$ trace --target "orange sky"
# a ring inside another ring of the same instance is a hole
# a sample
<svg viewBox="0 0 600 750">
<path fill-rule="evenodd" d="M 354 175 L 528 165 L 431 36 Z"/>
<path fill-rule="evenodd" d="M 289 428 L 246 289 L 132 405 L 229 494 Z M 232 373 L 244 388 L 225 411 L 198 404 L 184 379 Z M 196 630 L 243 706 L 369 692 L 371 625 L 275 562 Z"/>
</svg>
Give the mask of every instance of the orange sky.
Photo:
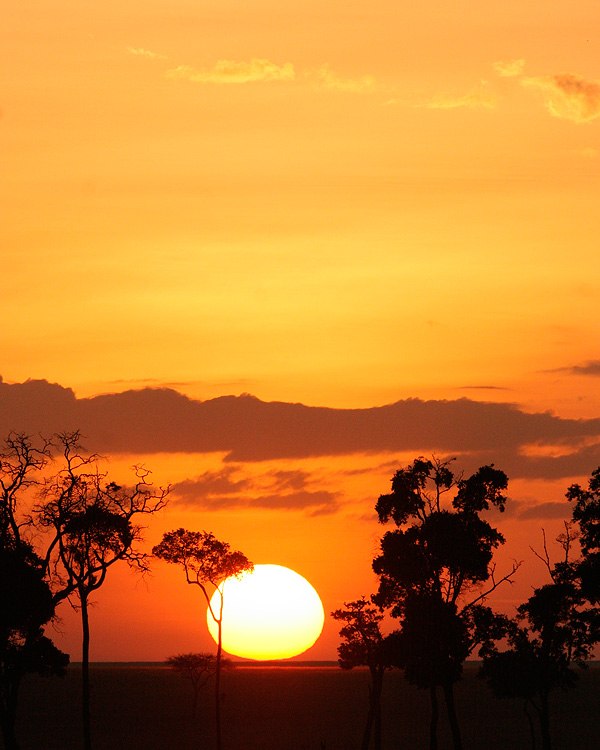
<svg viewBox="0 0 600 750">
<path fill-rule="evenodd" d="M 523 517 L 530 505 L 560 501 L 568 484 L 600 464 L 600 433 L 593 423 L 576 430 L 567 420 L 592 420 L 600 415 L 600 347 L 598 230 L 600 143 L 600 10 L 595 0 L 484 3 L 472 1 L 406 3 L 296 0 L 283 4 L 267 0 L 108 0 L 104 2 L 5 0 L 0 40 L 3 85 L 0 101 L 3 308 L 6 322 L 0 333 L 4 384 L 40 378 L 73 389 L 80 400 L 98 394 L 166 385 L 199 401 L 248 391 L 262 400 L 361 410 L 412 398 L 487 401 L 517 405 L 519 414 L 554 412 L 559 426 L 517 427 L 499 411 L 502 436 L 485 457 L 513 474 L 512 492 L 519 509 L 507 523 L 515 556 L 524 559 L 540 525 L 560 524 L 559 510 L 553 520 Z M 261 457 L 223 462 L 232 445 L 174 445 L 158 429 L 149 448 L 109 442 L 89 421 L 90 448 L 111 455 L 115 472 L 142 457 L 163 483 L 208 478 L 207 471 L 241 483 L 256 503 L 216 509 L 214 497 L 178 500 L 147 530 L 150 542 L 177 524 L 213 530 L 257 561 L 287 565 L 307 576 L 323 596 L 326 612 L 374 586 L 368 568 L 381 531 L 372 517 L 373 502 L 388 489 L 394 462 L 433 450 L 464 456 L 467 467 L 484 457 L 475 445 L 420 436 L 401 444 L 340 446 L 324 436 L 319 450 L 273 455 L 266 436 L 275 423 L 257 415 L 264 428 Z M 207 643 L 199 604 L 181 582 L 175 607 L 167 604 L 179 578 L 159 564 L 147 590 L 125 573 L 116 574 L 99 595 L 91 658 L 152 659 Z M 334 658 L 337 626 L 329 622 L 313 658 Z M 77 659 L 77 627 L 64 607 L 63 640 Z M 290 499 L 276 472 L 295 472 L 296 492 L 327 494 Z M 1 421 L 4 431 L 20 425 L 23 403 Z M 59 409 L 45 391 L 35 403 L 40 415 Z M 288 441 L 310 441 L 292 419 Z M 520 458 L 537 453 L 550 457 L 542 466 Z M 431 431 L 443 430 L 445 416 L 437 414 Z M 118 426 L 121 406 L 106 407 Z M 154 405 L 156 413 L 167 419 L 168 405 Z M 63 426 L 40 416 L 44 429 Z M 559 467 L 552 457 L 570 454 Z"/>
</svg>

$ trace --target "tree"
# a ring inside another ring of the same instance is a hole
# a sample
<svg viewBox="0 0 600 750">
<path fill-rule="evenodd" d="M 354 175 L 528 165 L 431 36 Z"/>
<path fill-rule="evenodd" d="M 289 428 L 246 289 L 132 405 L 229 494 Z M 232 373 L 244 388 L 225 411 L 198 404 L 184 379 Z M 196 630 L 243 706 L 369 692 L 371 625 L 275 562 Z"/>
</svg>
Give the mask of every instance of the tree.
<svg viewBox="0 0 600 750">
<path fill-rule="evenodd" d="M 47 573 L 54 579 L 54 603 L 75 597 L 81 613 L 82 627 L 82 711 L 84 750 L 91 750 L 89 659 L 90 634 L 88 609 L 92 593 L 101 587 L 109 570 L 116 562 L 123 561 L 141 572 L 148 571 L 148 555 L 139 551 L 137 545 L 142 539 L 142 529 L 134 521 L 138 516 L 152 514 L 165 507 L 168 488 L 155 490 L 148 480 L 150 472 L 141 466 L 134 467 L 135 483 L 128 489 L 108 480 L 107 474 L 98 471 L 99 456 L 85 454 L 79 443 L 79 432 L 58 434 L 57 441 L 62 449 L 64 465 L 57 474 L 47 480 L 43 488 L 41 504 L 36 508 L 40 526 L 53 530 L 53 537 L 46 554 L 45 563 Z"/>
<path fill-rule="evenodd" d="M 153 555 L 169 563 L 178 565 L 184 569 L 187 584 L 199 586 L 206 601 L 210 615 L 217 626 L 218 632 L 216 663 L 215 696 L 216 742 L 217 750 L 221 750 L 220 680 L 222 653 L 222 624 L 224 597 L 224 581 L 231 576 L 239 577 L 244 573 L 252 571 L 254 567 L 244 554 L 238 551 L 231 551 L 229 543 L 218 541 L 213 534 L 205 531 L 195 532 L 180 528 L 174 531 L 165 533 L 160 543 L 153 548 Z M 218 608 L 213 608 L 207 586 L 211 586 L 218 594 Z"/>
<path fill-rule="evenodd" d="M 567 689 L 574 686 L 578 676 L 572 665 L 583 667 L 592 654 L 594 646 L 600 641 L 600 612 L 595 605 L 595 587 L 590 595 L 587 554 L 591 546 L 587 530 L 594 521 L 587 499 L 572 486 L 567 494 L 568 499 L 577 499 L 572 516 L 579 523 L 584 522 L 581 533 L 583 557 L 572 561 L 570 555 L 574 539 L 571 524 L 565 523 L 565 533 L 560 535 L 557 540 L 563 548 L 563 559 L 552 566 L 544 534 L 544 555 L 536 554 L 547 567 L 551 582 L 535 589 L 531 597 L 517 608 L 517 614 L 508 631 L 508 649 L 503 652 L 491 647 L 484 656 L 482 674 L 498 697 L 521 697 L 525 700 L 524 709 L 529 722 L 533 748 L 535 748 L 535 734 L 532 720 L 527 710 L 528 704 L 533 707 L 538 718 L 543 750 L 551 750 L 550 695 L 555 688 Z"/>
<path fill-rule="evenodd" d="M 379 629 L 383 614 L 381 609 L 371 605 L 364 597 L 360 599 L 344 604 L 343 608 L 334 611 L 330 614 L 334 619 L 345 623 L 340 630 L 340 637 L 344 640 L 338 647 L 338 661 L 342 669 L 349 670 L 358 666 L 367 666 L 370 672 L 369 699 L 369 710 L 361 744 L 361 750 L 368 750 L 374 725 L 374 740 L 375 750 L 381 750 L 381 697 L 384 673 L 389 666 L 386 656 L 386 640 Z"/>
<path fill-rule="evenodd" d="M 574 503 L 572 514 L 572 522 L 579 530 L 579 539 L 582 556 L 577 562 L 577 574 L 583 594 L 589 602 L 600 605 L 600 467 L 593 471 L 588 483 L 588 488 L 584 489 L 578 484 L 571 485 L 566 494 L 567 500 Z"/>
<path fill-rule="evenodd" d="M 398 470 L 392 480 L 392 492 L 379 498 L 375 508 L 382 524 L 392 519 L 398 528 L 385 534 L 381 541 L 381 554 L 374 559 L 373 567 L 379 578 L 379 590 L 374 600 L 379 606 L 391 608 L 392 616 L 402 619 L 402 629 L 396 637 L 396 665 L 404 668 L 407 679 L 417 686 L 429 689 L 431 703 L 430 750 L 437 748 L 437 687 L 442 686 L 455 749 L 462 750 L 462 741 L 454 703 L 453 686 L 460 677 L 464 660 L 476 648 L 482 649 L 503 633 L 505 619 L 483 605 L 485 598 L 502 582 L 510 579 L 518 567 L 515 562 L 510 572 L 496 581 L 492 553 L 504 540 L 503 536 L 478 514 L 494 506 L 504 511 L 506 498 L 503 494 L 508 482 L 506 475 L 492 466 L 484 466 L 467 479 L 455 475 L 451 468 L 451 462 L 419 458 L 406 468 Z M 453 488 L 456 493 L 448 509 L 445 497 Z"/>
<path fill-rule="evenodd" d="M 19 689 L 23 676 L 28 673 L 64 675 L 70 657 L 55 647 L 51 640 L 43 635 L 43 628 L 54 616 L 54 606 L 52 592 L 44 579 L 43 562 L 24 541 L 17 545 L 3 544 L 0 548 L 0 663 L 0 722 L 5 750 L 17 750 L 18 744 L 14 731 Z"/>
<path fill-rule="evenodd" d="M 167 657 L 167 664 L 174 670 L 191 681 L 193 693 L 192 708 L 194 718 L 197 713 L 199 693 L 201 689 L 216 672 L 216 656 L 210 653 L 187 653 Z M 221 659 L 221 668 L 230 668 L 233 666 L 229 659 Z"/>
<path fill-rule="evenodd" d="M 55 647 L 51 640 L 43 635 L 43 628 L 54 616 L 54 605 L 52 593 L 44 576 L 44 565 L 22 533 L 28 522 L 20 507 L 22 495 L 36 486 L 39 472 L 44 469 L 50 458 L 48 442 L 43 442 L 37 448 L 28 436 L 11 432 L 6 439 L 0 457 L 0 721 L 5 750 L 17 750 L 18 743 L 14 732 L 20 684 L 26 673 L 53 674 L 63 675 L 70 658 Z"/>
</svg>

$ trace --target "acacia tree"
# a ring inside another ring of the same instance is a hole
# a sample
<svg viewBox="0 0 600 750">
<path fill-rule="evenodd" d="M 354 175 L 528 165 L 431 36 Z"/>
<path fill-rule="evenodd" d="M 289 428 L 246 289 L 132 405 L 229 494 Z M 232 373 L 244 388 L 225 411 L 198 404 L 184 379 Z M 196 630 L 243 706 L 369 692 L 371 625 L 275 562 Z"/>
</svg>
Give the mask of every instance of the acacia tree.
<svg viewBox="0 0 600 750">
<path fill-rule="evenodd" d="M 26 673 L 53 674 L 63 675 L 69 660 L 69 656 L 56 648 L 50 639 L 43 635 L 43 628 L 54 616 L 54 604 L 51 590 L 44 578 L 44 563 L 21 533 L 29 525 L 21 507 L 24 493 L 36 486 L 38 473 L 46 467 L 50 457 L 48 443 L 43 442 L 37 448 L 28 436 L 10 432 L 0 453 L 0 723 L 5 750 L 18 750 L 18 743 L 14 732 L 20 683 Z"/>
<path fill-rule="evenodd" d="M 176 564 L 183 568 L 187 583 L 199 587 L 207 603 L 210 615 L 217 626 L 218 633 L 216 663 L 215 690 L 216 742 L 217 750 L 221 750 L 220 679 L 222 656 L 222 625 L 224 598 L 224 584 L 226 579 L 233 576 L 239 577 L 246 572 L 251 572 L 254 566 L 241 551 L 231 551 L 229 543 L 219 541 L 212 533 L 204 531 L 200 532 L 190 531 L 180 528 L 174 531 L 165 533 L 160 543 L 153 548 L 153 555 L 169 563 Z M 208 586 L 218 593 L 218 607 L 213 607 Z"/>
<path fill-rule="evenodd" d="M 437 748 L 437 724 L 438 718 L 437 687 L 442 686 L 455 750 L 462 750 L 462 742 L 454 702 L 453 686 L 461 676 L 463 660 L 478 647 L 482 649 L 504 633 L 505 620 L 483 604 L 486 597 L 502 582 L 510 579 L 519 565 L 514 563 L 510 572 L 496 581 L 492 553 L 504 540 L 503 536 L 478 514 L 494 505 L 504 511 L 506 497 L 502 494 L 508 483 L 506 475 L 492 466 L 484 466 L 467 479 L 454 475 L 450 462 L 434 458 L 430 460 L 419 458 L 406 468 L 398 470 L 392 480 L 392 492 L 379 498 L 375 508 L 382 524 L 392 519 L 398 528 L 385 534 L 381 541 L 381 554 L 372 562 L 379 579 L 379 591 L 373 600 L 380 606 L 391 607 L 392 616 L 402 619 L 402 629 L 396 640 L 396 665 L 404 668 L 407 679 L 417 686 L 429 689 L 431 703 L 430 750 Z M 456 490 L 452 502 L 448 504 L 445 497 L 452 490 Z"/>
<path fill-rule="evenodd" d="M 388 667 L 386 656 L 385 639 L 380 630 L 380 625 L 383 615 L 381 609 L 372 605 L 363 597 L 355 601 L 344 603 L 344 607 L 331 612 L 333 619 L 346 623 L 340 628 L 340 636 L 343 640 L 338 647 L 338 661 L 342 669 L 349 670 L 359 666 L 368 666 L 370 674 L 369 697 L 369 708 L 360 750 L 368 750 L 374 725 L 374 742 L 375 750 L 381 750 L 381 696 L 385 671 Z"/>
<path fill-rule="evenodd" d="M 135 483 L 131 488 L 122 487 L 108 480 L 107 474 L 99 471 L 97 455 L 86 455 L 79 444 L 80 434 L 76 432 L 59 434 L 57 439 L 63 453 L 64 465 L 56 475 L 46 481 L 42 493 L 42 503 L 37 507 L 38 523 L 54 533 L 46 554 L 45 567 L 55 584 L 54 603 L 74 598 L 81 613 L 82 629 L 82 711 L 84 750 L 90 750 L 92 744 L 91 737 L 89 665 L 90 632 L 88 611 L 91 594 L 102 586 L 109 570 L 116 562 L 123 561 L 141 572 L 148 571 L 148 555 L 138 550 L 137 544 L 142 540 L 142 528 L 134 522 L 138 516 L 152 514 L 165 507 L 168 488 L 155 489 L 148 480 L 150 472 L 141 466 L 134 467 Z"/>
</svg>

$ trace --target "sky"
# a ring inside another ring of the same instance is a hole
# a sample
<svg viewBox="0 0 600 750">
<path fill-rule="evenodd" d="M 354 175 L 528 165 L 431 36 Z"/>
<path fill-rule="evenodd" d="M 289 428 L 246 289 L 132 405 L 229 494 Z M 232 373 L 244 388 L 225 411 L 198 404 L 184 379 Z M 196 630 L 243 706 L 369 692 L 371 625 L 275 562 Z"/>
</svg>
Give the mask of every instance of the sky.
<svg viewBox="0 0 600 750">
<path fill-rule="evenodd" d="M 0 115 L 3 327 L 0 331 L 0 428 L 44 432 L 80 427 L 89 449 L 106 455 L 111 474 L 125 482 L 130 465 L 144 461 L 158 484 L 172 486 L 168 509 L 148 523 L 147 546 L 175 527 L 211 530 L 257 562 L 287 565 L 307 577 L 320 594 L 327 612 L 376 589 L 370 565 L 383 531 L 372 510 L 397 469 L 419 455 L 455 456 L 465 472 L 489 461 L 508 472 L 510 501 L 506 515 L 495 520 L 507 539 L 498 567 L 524 559 L 518 582 L 498 594 L 498 605 L 509 612 L 545 574 L 529 547 L 558 532 L 570 512 L 563 493 L 600 464 L 600 319 L 597 313 L 600 272 L 597 219 L 600 194 L 600 11 L 595 0 L 483 3 L 472 0 L 405 2 L 226 0 L 46 0 L 5 0 L 0 28 Z M 147 581 L 117 569 L 99 593 L 92 617 L 92 660 L 153 660 L 210 646 L 200 600 L 178 571 L 158 562 Z M 77 659 L 80 650 L 76 616 L 64 605 L 54 639 Z M 322 637 L 306 658 L 335 659 L 338 625 L 327 619 Z"/>
</svg>

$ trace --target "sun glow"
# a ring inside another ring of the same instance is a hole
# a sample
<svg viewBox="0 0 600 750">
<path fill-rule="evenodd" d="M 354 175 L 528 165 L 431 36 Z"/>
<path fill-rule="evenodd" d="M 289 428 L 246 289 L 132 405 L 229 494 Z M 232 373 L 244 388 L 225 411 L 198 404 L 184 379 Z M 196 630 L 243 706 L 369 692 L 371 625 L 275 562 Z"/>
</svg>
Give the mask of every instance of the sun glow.
<svg viewBox="0 0 600 750">
<path fill-rule="evenodd" d="M 284 659 L 300 654 L 312 646 L 320 635 L 324 621 L 324 610 L 317 592 L 302 576 L 287 568 L 276 565 L 256 565 L 253 573 L 245 574 L 240 578 L 231 577 L 224 582 L 224 600 L 222 634 L 223 649 L 229 654 L 254 659 Z M 207 623 L 212 636 L 217 642 L 219 629 L 207 611 Z M 219 595 L 216 591 L 211 600 L 214 611 L 218 613 Z"/>
</svg>

